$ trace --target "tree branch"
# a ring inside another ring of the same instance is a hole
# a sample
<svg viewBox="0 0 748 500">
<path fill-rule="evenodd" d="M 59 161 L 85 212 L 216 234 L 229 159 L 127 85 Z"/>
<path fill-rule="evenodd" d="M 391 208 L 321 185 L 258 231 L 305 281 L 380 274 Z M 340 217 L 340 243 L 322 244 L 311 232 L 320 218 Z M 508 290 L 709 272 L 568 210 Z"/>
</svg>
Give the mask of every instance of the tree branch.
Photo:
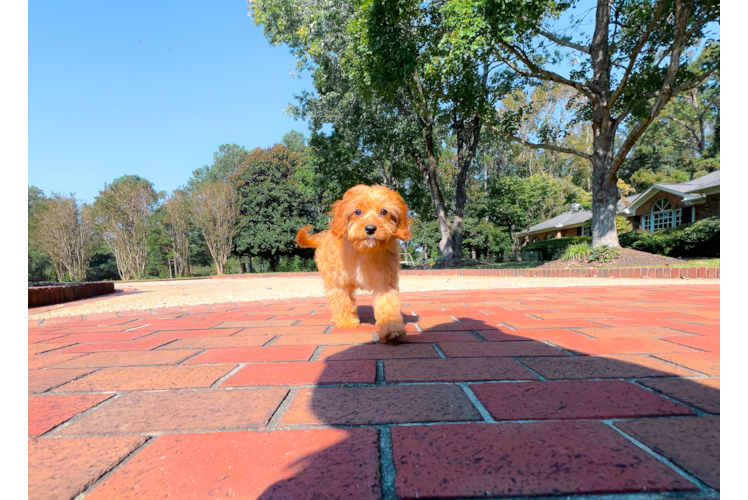
<svg viewBox="0 0 748 500">
<path fill-rule="evenodd" d="M 665 0 L 660 0 L 657 5 L 654 15 L 636 46 L 632 52 L 629 62 L 620 83 L 611 97 L 608 104 L 608 109 L 612 109 L 612 107 L 622 92 L 628 80 L 635 65 L 637 59 L 652 32 L 661 18 L 665 4 Z"/>
<path fill-rule="evenodd" d="M 592 100 L 597 100 L 597 97 L 587 88 L 581 83 L 566 78 L 554 72 L 546 70 L 533 63 L 525 53 L 520 49 L 500 39 L 498 43 L 505 48 L 529 68 L 532 73 L 528 73 L 511 64 L 507 58 L 502 58 L 503 62 L 513 70 L 523 76 L 551 81 L 569 86 L 575 89 L 587 97 Z"/>
<path fill-rule="evenodd" d="M 569 48 L 588 54 L 591 52 L 588 46 L 584 46 L 562 38 L 556 35 L 541 28 L 539 31 L 539 34 L 554 42 L 559 45 Z"/>
<path fill-rule="evenodd" d="M 538 144 L 527 141 L 519 137 L 514 136 L 487 122 L 484 122 L 487 126 L 496 132 L 508 138 L 533 149 L 546 149 L 563 153 L 575 155 L 590 161 L 592 160 L 592 156 L 574 149 L 566 148 L 549 144 Z"/>
</svg>

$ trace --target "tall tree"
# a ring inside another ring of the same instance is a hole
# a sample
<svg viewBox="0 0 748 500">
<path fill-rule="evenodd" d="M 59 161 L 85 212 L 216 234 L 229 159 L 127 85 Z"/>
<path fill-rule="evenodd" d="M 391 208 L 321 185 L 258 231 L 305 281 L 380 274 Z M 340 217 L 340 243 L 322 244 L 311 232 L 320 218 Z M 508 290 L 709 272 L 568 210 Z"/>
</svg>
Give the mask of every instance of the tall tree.
<svg viewBox="0 0 748 500">
<path fill-rule="evenodd" d="M 203 183 L 190 193 L 190 208 L 193 220 L 196 226 L 200 228 L 219 275 L 223 274 L 224 266 L 230 255 L 233 245 L 233 238 L 236 233 L 239 213 L 239 205 L 237 201 L 236 191 L 231 183 L 227 181 L 212 181 Z"/>
<path fill-rule="evenodd" d="M 219 146 L 218 151 L 213 153 L 213 161 L 212 165 L 206 165 L 193 171 L 192 176 L 188 181 L 186 189 L 190 190 L 195 188 L 204 182 L 227 181 L 229 177 L 237 172 L 239 167 L 246 157 L 248 152 L 244 147 L 233 144 L 224 144 Z"/>
<path fill-rule="evenodd" d="M 101 190 L 93 205 L 96 218 L 101 229 L 104 240 L 115 255 L 118 271 L 121 279 L 128 280 L 132 277 L 144 277 L 148 250 L 147 239 L 153 228 L 153 215 L 162 194 L 155 191 L 152 183 L 136 175 L 127 175 L 116 179 Z"/>
<path fill-rule="evenodd" d="M 176 276 L 187 276 L 189 268 L 190 232 L 189 201 L 182 190 L 175 190 L 162 206 L 164 213 L 164 225 L 171 242 L 175 272 Z"/>
<path fill-rule="evenodd" d="M 617 188 L 618 172 L 627 155 L 672 97 L 696 88 L 719 68 L 719 41 L 708 39 L 701 50 L 704 38 L 709 35 L 709 22 L 719 21 L 719 3 L 713 0 L 597 0 L 593 31 L 588 35 L 579 30 L 580 22 L 575 20 L 569 28 L 560 30 L 556 20 L 563 14 L 573 14 L 576 1 L 534 0 L 523 2 L 511 0 L 446 0 L 459 7 L 449 11 L 456 16 L 455 25 L 459 27 L 451 35 L 458 43 L 492 49 L 490 57 L 500 65 L 497 80 L 513 86 L 537 86 L 545 82 L 554 82 L 573 89 L 587 101 L 577 114 L 578 120 L 589 123 L 592 129 L 593 145 L 591 153 L 538 140 L 526 140 L 515 133 L 521 113 L 509 113 L 486 119 L 497 131 L 529 147 L 573 154 L 590 162 L 593 168 L 593 245 L 619 246 L 615 225 L 616 204 L 620 196 Z M 566 74 L 555 67 L 564 61 L 580 61 Z M 689 64 L 696 57 L 702 57 L 698 68 Z"/>
<path fill-rule="evenodd" d="M 292 152 L 282 144 L 278 144 L 266 149 L 257 148 L 250 153 L 236 175 L 231 178 L 231 182 L 236 186 L 240 205 L 240 228 L 235 237 L 236 253 L 249 257 L 259 256 L 268 261 L 273 272 L 277 269 L 280 256 L 287 255 L 301 255 L 308 258 L 312 254 L 307 250 L 299 248 L 296 244 L 296 234 L 300 227 L 311 223 L 319 227 L 323 218 L 321 211 L 299 180 L 299 175 L 305 173 L 300 163 L 301 155 Z"/>
<path fill-rule="evenodd" d="M 90 206 L 85 204 L 81 205 L 74 196 L 64 197 L 54 192 L 42 209 L 37 211 L 34 215 L 34 230 L 32 238 L 44 253 L 48 255 L 54 266 L 58 281 L 63 281 L 66 273 L 70 280 L 75 282 L 84 281 L 86 277 L 86 271 L 97 243 L 95 228 Z"/>
</svg>

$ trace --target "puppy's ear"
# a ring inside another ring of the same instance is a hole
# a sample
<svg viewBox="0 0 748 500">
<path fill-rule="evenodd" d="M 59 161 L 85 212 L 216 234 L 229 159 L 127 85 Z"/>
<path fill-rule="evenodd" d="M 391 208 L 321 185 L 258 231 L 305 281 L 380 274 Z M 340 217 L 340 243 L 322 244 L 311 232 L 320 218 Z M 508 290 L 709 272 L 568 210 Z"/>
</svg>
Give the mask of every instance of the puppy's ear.
<svg viewBox="0 0 748 500">
<path fill-rule="evenodd" d="M 402 197 L 397 193 L 398 203 L 398 210 L 399 214 L 397 227 L 395 231 L 395 236 L 403 241 L 409 241 L 411 234 L 409 226 L 408 209 Z"/>
<path fill-rule="evenodd" d="M 330 232 L 335 236 L 339 238 L 343 238 L 347 231 L 348 227 L 347 219 L 345 215 L 346 205 L 345 200 L 337 200 L 332 204 L 330 212 L 329 212 L 332 217 L 330 224 Z"/>
</svg>

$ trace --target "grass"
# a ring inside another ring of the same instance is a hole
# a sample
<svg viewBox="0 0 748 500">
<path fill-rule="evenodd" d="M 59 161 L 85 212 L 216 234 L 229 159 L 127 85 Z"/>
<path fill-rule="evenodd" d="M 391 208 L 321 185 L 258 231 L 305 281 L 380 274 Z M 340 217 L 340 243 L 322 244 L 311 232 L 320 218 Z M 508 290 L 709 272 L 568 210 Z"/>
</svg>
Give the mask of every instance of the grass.
<svg viewBox="0 0 748 500">
<path fill-rule="evenodd" d="M 672 267 L 720 267 L 720 258 L 705 258 L 702 259 L 685 260 L 681 263 L 671 266 Z"/>
</svg>

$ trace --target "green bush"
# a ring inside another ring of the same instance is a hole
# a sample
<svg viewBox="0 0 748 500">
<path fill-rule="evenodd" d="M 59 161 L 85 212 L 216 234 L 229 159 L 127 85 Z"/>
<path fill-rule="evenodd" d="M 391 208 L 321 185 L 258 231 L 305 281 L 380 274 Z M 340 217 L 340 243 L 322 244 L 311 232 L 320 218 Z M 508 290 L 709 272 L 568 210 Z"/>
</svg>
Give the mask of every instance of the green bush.
<svg viewBox="0 0 748 500">
<path fill-rule="evenodd" d="M 582 260 L 586 259 L 591 250 L 590 245 L 585 242 L 574 244 L 568 246 L 560 257 L 563 260 Z"/>
<path fill-rule="evenodd" d="M 590 261 L 610 262 L 620 256 L 620 250 L 614 248 L 607 245 L 602 245 L 595 247 L 590 251 L 588 259 Z"/>
<path fill-rule="evenodd" d="M 534 242 L 527 245 L 522 248 L 522 251 L 540 251 L 544 260 L 552 260 L 563 253 L 567 247 L 573 244 L 584 243 L 591 244 L 591 237 L 587 236 L 574 236 L 570 237 L 567 237 Z"/>
<path fill-rule="evenodd" d="M 651 233 L 643 230 L 638 230 L 619 236 L 619 240 L 622 246 L 645 252 L 677 257 L 719 257 L 720 227 L 720 217 L 712 217 L 700 221 Z"/>
</svg>

